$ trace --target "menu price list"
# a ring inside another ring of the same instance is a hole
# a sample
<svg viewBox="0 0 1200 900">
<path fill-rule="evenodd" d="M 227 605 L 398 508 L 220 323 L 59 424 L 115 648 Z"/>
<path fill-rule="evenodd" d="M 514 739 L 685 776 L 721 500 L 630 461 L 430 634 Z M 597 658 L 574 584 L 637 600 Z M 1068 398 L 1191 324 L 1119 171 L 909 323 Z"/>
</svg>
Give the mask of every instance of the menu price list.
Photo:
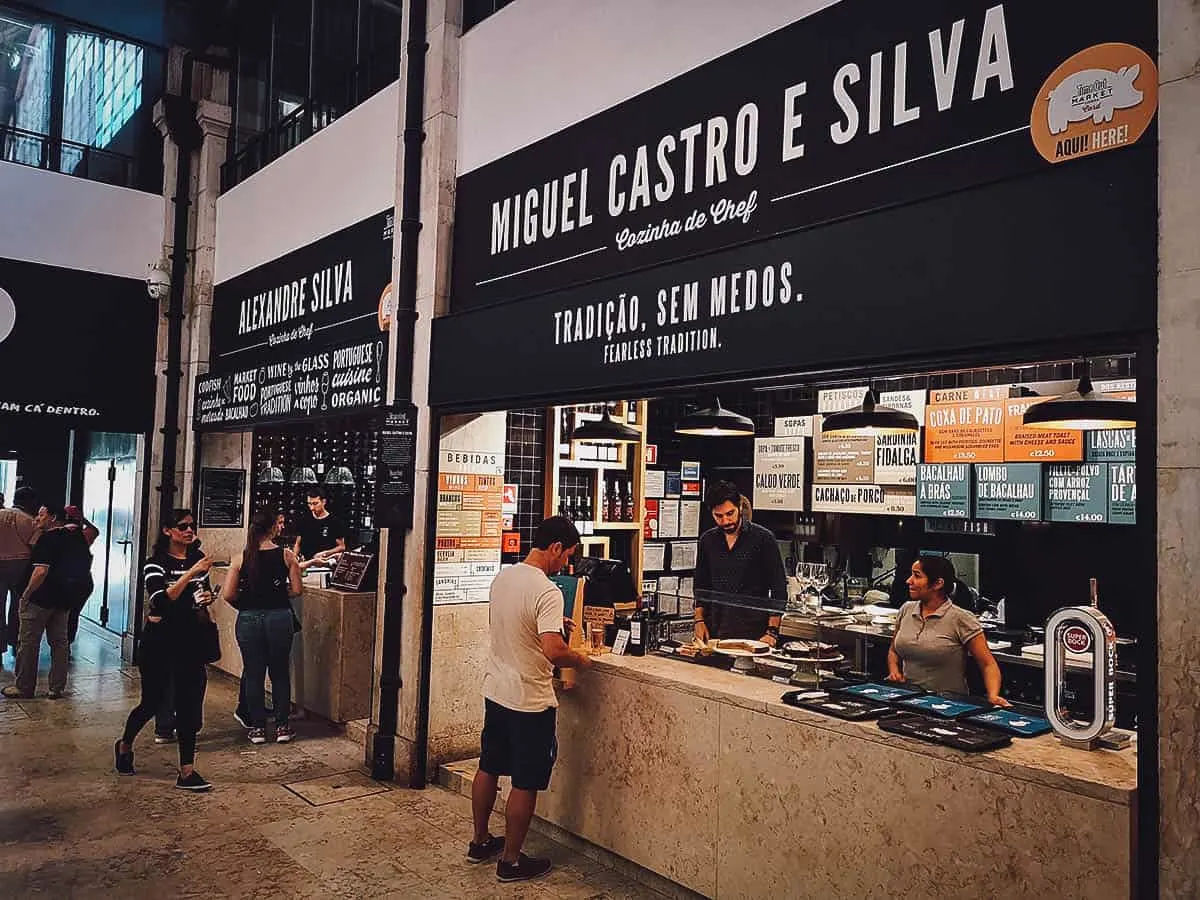
<svg viewBox="0 0 1200 900">
<path fill-rule="evenodd" d="M 306 419 L 336 415 L 381 405 L 384 399 L 384 380 L 386 376 L 386 342 L 380 338 L 333 347 L 289 361 L 275 362 L 222 374 L 214 373 L 198 379 L 195 422 L 199 427 L 279 420 Z"/>
<path fill-rule="evenodd" d="M 378 447 L 379 461 L 376 470 L 376 524 L 381 527 L 410 527 L 413 522 L 417 413 L 415 406 L 410 405 L 389 410 L 381 416 L 378 426 Z"/>
</svg>

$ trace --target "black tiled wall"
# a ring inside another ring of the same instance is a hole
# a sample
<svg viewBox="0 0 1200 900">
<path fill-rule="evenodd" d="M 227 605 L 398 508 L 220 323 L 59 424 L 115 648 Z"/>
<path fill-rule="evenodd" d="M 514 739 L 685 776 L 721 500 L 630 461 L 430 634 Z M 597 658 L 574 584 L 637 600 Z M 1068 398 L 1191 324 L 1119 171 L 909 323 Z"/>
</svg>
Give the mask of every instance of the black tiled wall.
<svg viewBox="0 0 1200 900">
<path fill-rule="evenodd" d="M 518 485 L 518 509 L 514 519 L 514 529 L 521 534 L 521 555 L 505 554 L 504 562 L 514 562 L 529 551 L 534 531 L 544 516 L 546 415 L 544 409 L 511 410 L 507 414 L 506 439 L 505 482 Z"/>
</svg>

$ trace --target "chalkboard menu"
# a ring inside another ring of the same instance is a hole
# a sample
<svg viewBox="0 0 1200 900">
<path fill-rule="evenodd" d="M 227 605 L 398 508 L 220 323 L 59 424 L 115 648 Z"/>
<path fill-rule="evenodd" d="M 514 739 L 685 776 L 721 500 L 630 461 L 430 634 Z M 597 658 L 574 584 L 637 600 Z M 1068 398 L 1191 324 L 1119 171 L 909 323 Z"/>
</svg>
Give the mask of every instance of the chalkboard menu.
<svg viewBox="0 0 1200 900">
<path fill-rule="evenodd" d="M 414 405 L 390 409 L 381 415 L 378 427 L 378 462 L 376 468 L 377 485 L 375 522 L 378 527 L 407 528 L 413 524 L 417 411 Z"/>
<path fill-rule="evenodd" d="M 246 469 L 202 468 L 200 482 L 199 523 L 201 527 L 216 528 L 239 528 L 244 526 L 243 514 L 246 476 Z"/>
<path fill-rule="evenodd" d="M 214 288 L 210 373 L 197 379 L 195 427 L 218 428 L 266 422 L 301 421 L 338 416 L 383 405 L 385 394 L 392 253 L 393 214 L 389 209 L 219 284 Z"/>
<path fill-rule="evenodd" d="M 338 588 L 348 591 L 359 591 L 374 558 L 373 554 L 354 551 L 345 551 L 340 556 L 329 582 L 330 587 Z"/>
</svg>

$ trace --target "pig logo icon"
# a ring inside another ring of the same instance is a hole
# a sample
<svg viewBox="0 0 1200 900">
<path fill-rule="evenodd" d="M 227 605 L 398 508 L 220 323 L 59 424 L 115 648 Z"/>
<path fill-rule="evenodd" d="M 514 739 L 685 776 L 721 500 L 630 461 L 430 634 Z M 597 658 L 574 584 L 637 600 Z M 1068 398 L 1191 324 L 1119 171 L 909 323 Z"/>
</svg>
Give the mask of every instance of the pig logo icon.
<svg viewBox="0 0 1200 900">
<path fill-rule="evenodd" d="M 1057 135 L 1066 131 L 1070 123 L 1083 121 L 1089 118 L 1097 125 L 1112 121 L 1116 110 L 1135 108 L 1144 100 L 1144 93 L 1133 85 L 1142 71 L 1140 64 L 1122 67 L 1116 72 L 1100 69 L 1088 69 L 1074 73 L 1062 81 L 1048 96 L 1048 121 L 1050 133 Z"/>
<path fill-rule="evenodd" d="M 1156 115 L 1158 100 L 1158 74 L 1155 62 L 1148 53 L 1133 45 L 1113 42 L 1086 47 L 1062 62 L 1045 80 L 1035 95 L 1029 118 L 1030 138 L 1039 155 L 1048 163 L 1057 164 L 1133 145 L 1144 135 Z"/>
</svg>

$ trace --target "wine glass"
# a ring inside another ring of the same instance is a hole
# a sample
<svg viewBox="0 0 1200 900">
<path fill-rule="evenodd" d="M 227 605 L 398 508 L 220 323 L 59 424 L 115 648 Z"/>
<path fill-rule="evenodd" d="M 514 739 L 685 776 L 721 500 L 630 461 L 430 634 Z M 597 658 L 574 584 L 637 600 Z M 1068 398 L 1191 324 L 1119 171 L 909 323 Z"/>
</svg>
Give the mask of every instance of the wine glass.
<svg viewBox="0 0 1200 900">
<path fill-rule="evenodd" d="M 802 609 L 807 609 L 809 606 L 808 596 L 811 591 L 813 582 L 811 563 L 803 562 L 797 565 L 797 578 L 800 584 L 801 589 L 800 596 L 800 604 Z"/>
<path fill-rule="evenodd" d="M 829 567 L 823 563 L 815 563 L 811 564 L 810 575 L 810 582 L 815 591 L 815 607 L 818 613 L 821 611 L 823 599 L 823 591 L 828 586 L 830 578 Z"/>
</svg>

